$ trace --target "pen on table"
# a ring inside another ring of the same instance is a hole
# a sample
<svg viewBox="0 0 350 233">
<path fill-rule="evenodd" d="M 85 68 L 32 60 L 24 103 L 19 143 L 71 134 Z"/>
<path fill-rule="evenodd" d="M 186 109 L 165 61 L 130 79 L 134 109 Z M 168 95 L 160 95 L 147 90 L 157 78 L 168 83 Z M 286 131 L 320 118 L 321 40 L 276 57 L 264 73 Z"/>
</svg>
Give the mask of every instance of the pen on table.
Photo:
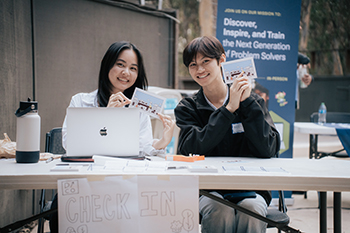
<svg viewBox="0 0 350 233">
<path fill-rule="evenodd" d="M 49 163 L 53 161 L 54 159 L 55 158 L 51 157 L 45 161 L 47 162 L 45 163 Z"/>
<path fill-rule="evenodd" d="M 179 167 L 173 166 L 167 167 L 168 170 L 177 169 L 186 169 L 189 167 L 185 166 L 177 166 Z"/>
<path fill-rule="evenodd" d="M 56 166 L 81 166 L 85 167 L 83 166 L 89 166 L 89 167 L 93 164 L 91 163 L 57 163 Z"/>
</svg>

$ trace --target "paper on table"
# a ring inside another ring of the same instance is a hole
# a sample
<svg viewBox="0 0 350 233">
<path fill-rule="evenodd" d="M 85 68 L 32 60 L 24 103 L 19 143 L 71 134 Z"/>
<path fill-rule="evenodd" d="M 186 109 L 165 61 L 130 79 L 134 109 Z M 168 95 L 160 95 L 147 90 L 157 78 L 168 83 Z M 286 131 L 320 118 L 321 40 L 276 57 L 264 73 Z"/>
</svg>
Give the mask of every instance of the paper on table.
<svg viewBox="0 0 350 233">
<path fill-rule="evenodd" d="M 103 165 L 105 165 L 111 162 L 122 163 L 128 160 L 126 160 L 126 159 L 114 157 L 109 156 L 93 155 L 94 164 Z"/>
<path fill-rule="evenodd" d="M 154 171 L 165 171 L 167 167 L 168 162 L 162 161 L 153 161 L 143 160 L 141 161 L 137 160 L 117 159 L 115 160 L 109 160 L 105 162 L 103 169 L 106 170 L 118 170 L 126 172 L 135 172 Z"/>
<path fill-rule="evenodd" d="M 51 168 L 50 171 L 54 172 L 59 171 L 59 172 L 64 171 L 80 171 L 80 169 L 84 166 L 79 165 L 81 166 L 72 166 L 68 164 L 69 165 L 65 165 L 65 164 L 63 165 L 57 165 Z"/>
<path fill-rule="evenodd" d="M 223 170 L 227 172 L 244 172 L 263 173 L 288 173 L 288 171 L 287 171 L 281 167 L 267 167 L 249 166 L 236 166 L 224 165 L 226 166 L 222 166 Z"/>
<path fill-rule="evenodd" d="M 218 170 L 215 166 L 207 165 L 190 165 L 192 166 L 188 166 L 188 170 L 191 172 L 207 172 L 214 173 L 218 172 Z"/>
<path fill-rule="evenodd" d="M 147 171 L 163 171 L 167 170 L 168 164 L 168 162 L 162 161 L 153 161 L 148 163 Z"/>
</svg>

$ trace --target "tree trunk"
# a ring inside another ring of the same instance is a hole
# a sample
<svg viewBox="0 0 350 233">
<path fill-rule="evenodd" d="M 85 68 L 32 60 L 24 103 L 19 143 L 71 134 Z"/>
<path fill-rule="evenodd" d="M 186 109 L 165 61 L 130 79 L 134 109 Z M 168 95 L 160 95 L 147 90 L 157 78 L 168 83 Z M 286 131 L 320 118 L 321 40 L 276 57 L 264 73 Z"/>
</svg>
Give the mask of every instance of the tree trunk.
<svg viewBox="0 0 350 233">
<path fill-rule="evenodd" d="M 333 13 L 333 9 L 331 9 L 331 6 L 328 2 L 327 5 L 325 8 L 328 10 L 329 14 L 331 17 L 330 27 L 333 32 L 334 37 L 333 38 L 333 49 L 332 54 L 333 66 L 333 70 L 332 74 L 335 75 L 343 75 L 343 70 L 340 57 L 339 50 L 339 42 L 337 34 L 337 26 L 336 19 Z"/>
<path fill-rule="evenodd" d="M 199 10 L 199 22 L 201 30 L 201 36 L 213 36 L 215 35 L 214 30 L 213 8 L 211 0 L 202 0 L 200 1 Z"/>
<path fill-rule="evenodd" d="M 299 50 L 302 51 L 306 51 L 307 49 L 308 40 L 309 30 L 310 20 L 311 4 L 312 6 L 311 0 L 303 0 L 301 8 L 300 31 Z"/>
</svg>

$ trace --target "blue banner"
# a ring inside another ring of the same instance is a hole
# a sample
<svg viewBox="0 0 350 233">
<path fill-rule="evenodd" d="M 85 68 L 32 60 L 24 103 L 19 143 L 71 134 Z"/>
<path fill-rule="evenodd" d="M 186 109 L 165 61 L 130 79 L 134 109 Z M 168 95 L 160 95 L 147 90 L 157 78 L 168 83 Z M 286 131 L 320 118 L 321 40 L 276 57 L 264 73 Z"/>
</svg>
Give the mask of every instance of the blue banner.
<svg viewBox="0 0 350 233">
<path fill-rule="evenodd" d="M 227 61 L 249 57 L 253 57 L 258 77 L 253 84 L 253 91 L 259 94 L 265 99 L 271 115 L 281 135 L 282 143 L 280 151 L 280 157 L 290 158 L 293 154 L 293 126 L 295 118 L 296 76 L 300 18 L 301 0 L 268 0 L 264 1 L 252 0 L 241 1 L 223 0 L 218 0 L 217 25 L 216 37 L 220 40 L 223 45 L 226 52 Z"/>
</svg>

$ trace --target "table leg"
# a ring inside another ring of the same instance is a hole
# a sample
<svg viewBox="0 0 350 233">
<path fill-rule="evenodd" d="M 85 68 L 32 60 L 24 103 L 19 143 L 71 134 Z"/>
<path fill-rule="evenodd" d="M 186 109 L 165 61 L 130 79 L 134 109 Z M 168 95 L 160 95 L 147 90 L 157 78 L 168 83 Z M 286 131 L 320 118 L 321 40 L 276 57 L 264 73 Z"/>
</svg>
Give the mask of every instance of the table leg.
<svg viewBox="0 0 350 233">
<path fill-rule="evenodd" d="M 320 233 L 327 233 L 327 192 L 319 192 L 320 198 L 319 202 L 320 208 Z"/>
<path fill-rule="evenodd" d="M 334 233 L 341 233 L 341 192 L 334 192 L 333 196 L 333 200 L 334 216 Z"/>
<path fill-rule="evenodd" d="M 318 135 L 316 134 L 310 134 L 309 137 L 309 157 L 310 159 L 314 158 L 317 159 L 318 157 Z"/>
<path fill-rule="evenodd" d="M 318 134 L 314 135 L 314 158 L 317 159 L 319 158 L 318 151 L 318 135 L 316 135 Z"/>
<path fill-rule="evenodd" d="M 313 150 L 314 136 L 315 135 L 311 134 L 309 136 L 309 159 L 312 159 L 313 157 Z"/>
</svg>

